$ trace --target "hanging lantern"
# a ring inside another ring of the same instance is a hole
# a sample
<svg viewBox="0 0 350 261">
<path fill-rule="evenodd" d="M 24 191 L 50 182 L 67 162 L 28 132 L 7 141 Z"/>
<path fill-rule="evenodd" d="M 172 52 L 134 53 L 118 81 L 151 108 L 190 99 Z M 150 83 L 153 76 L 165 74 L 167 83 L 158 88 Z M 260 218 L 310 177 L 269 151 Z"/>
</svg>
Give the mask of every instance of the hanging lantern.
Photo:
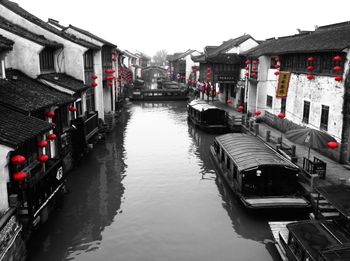
<svg viewBox="0 0 350 261">
<path fill-rule="evenodd" d="M 108 76 L 105 78 L 108 82 L 108 80 L 112 80 L 116 77 L 114 76 Z"/>
<path fill-rule="evenodd" d="M 254 71 L 251 75 L 251 77 L 256 78 L 257 76 L 257 75 Z"/>
<path fill-rule="evenodd" d="M 24 172 L 16 172 L 15 174 L 14 172 L 13 179 L 16 181 L 23 181 L 27 178 L 27 174 Z"/>
<path fill-rule="evenodd" d="M 313 80 L 314 79 L 314 75 L 310 74 L 308 74 L 307 77 L 308 80 Z"/>
<path fill-rule="evenodd" d="M 57 138 L 56 134 L 52 134 L 54 133 L 50 134 L 46 137 L 50 140 L 55 140 Z"/>
<path fill-rule="evenodd" d="M 312 65 L 308 66 L 307 67 L 308 72 L 309 71 L 313 71 L 314 70 L 314 66 L 310 66 Z"/>
<path fill-rule="evenodd" d="M 109 82 L 108 85 L 109 87 L 113 87 L 113 82 Z"/>
<path fill-rule="evenodd" d="M 247 72 L 244 74 L 247 78 L 249 75 L 249 73 Z"/>
<path fill-rule="evenodd" d="M 91 86 L 95 88 L 96 87 L 98 86 L 98 83 L 94 82 L 92 82 Z"/>
<path fill-rule="evenodd" d="M 315 58 L 313 57 L 308 57 L 307 60 L 307 62 L 311 63 L 315 61 Z"/>
<path fill-rule="evenodd" d="M 47 117 L 52 118 L 55 116 L 55 115 L 54 111 L 50 111 L 46 113 Z"/>
<path fill-rule="evenodd" d="M 257 67 L 252 67 L 252 71 L 256 71 L 257 69 Z"/>
<path fill-rule="evenodd" d="M 113 56 L 114 55 L 117 55 L 117 51 L 113 50 L 115 51 L 112 51 Z"/>
<path fill-rule="evenodd" d="M 230 99 L 228 99 L 227 102 L 228 105 L 231 105 L 232 104 L 232 100 Z"/>
<path fill-rule="evenodd" d="M 93 75 L 91 78 L 94 80 L 95 80 L 99 77 L 97 75 Z"/>
<path fill-rule="evenodd" d="M 244 106 L 240 105 L 241 106 L 238 106 L 239 111 L 241 111 L 241 113 L 244 109 Z"/>
<path fill-rule="evenodd" d="M 38 159 L 40 163 L 44 163 L 49 159 L 48 155 L 42 154 L 44 155 L 40 155 L 38 158 Z"/>
<path fill-rule="evenodd" d="M 342 57 L 338 55 L 336 56 L 334 56 L 333 59 L 334 61 L 338 62 L 342 61 Z"/>
<path fill-rule="evenodd" d="M 207 71 L 210 72 L 211 70 L 210 66 L 209 68 L 208 66 Z"/>
<path fill-rule="evenodd" d="M 72 112 L 76 112 L 77 110 L 77 108 L 73 106 L 71 106 L 70 108 L 69 106 L 69 111 Z"/>
<path fill-rule="evenodd" d="M 327 144 L 328 148 L 333 149 L 339 148 L 337 147 L 339 146 L 337 142 L 328 142 Z"/>
<path fill-rule="evenodd" d="M 48 144 L 49 143 L 45 140 L 40 140 L 38 143 L 38 147 L 43 148 L 47 146 Z"/>
<path fill-rule="evenodd" d="M 25 163 L 26 159 L 24 156 L 20 155 L 16 155 L 12 157 L 11 160 L 12 164 L 15 165 L 21 165 Z"/>
<path fill-rule="evenodd" d="M 276 57 L 274 58 L 275 62 L 279 62 L 280 60 L 280 58 L 278 57 Z"/>
<path fill-rule="evenodd" d="M 342 68 L 341 66 L 335 66 L 333 69 L 333 71 L 338 72 L 339 72 L 343 69 Z"/>
<path fill-rule="evenodd" d="M 112 61 L 116 62 L 117 60 L 118 59 L 114 57 L 113 56 Z"/>
<path fill-rule="evenodd" d="M 275 71 L 274 74 L 275 75 L 277 76 L 281 74 L 280 73 L 279 71 Z"/>
<path fill-rule="evenodd" d="M 256 64 L 254 65 L 258 64 L 258 61 L 257 60 L 253 60 L 253 64 Z"/>
<path fill-rule="evenodd" d="M 285 114 L 284 113 L 280 113 L 276 116 L 278 116 L 278 118 L 283 119 L 285 118 Z"/>
<path fill-rule="evenodd" d="M 343 79 L 344 78 L 340 75 L 338 75 L 335 77 L 335 81 L 342 81 Z"/>
<path fill-rule="evenodd" d="M 111 74 L 109 73 L 113 73 L 116 71 L 113 69 L 108 69 L 104 71 L 106 72 L 105 73 Z"/>
<path fill-rule="evenodd" d="M 280 68 L 280 65 L 279 64 L 275 64 L 274 67 L 276 69 Z"/>
<path fill-rule="evenodd" d="M 261 111 L 256 111 L 255 114 L 256 116 L 260 116 L 261 115 Z"/>
<path fill-rule="evenodd" d="M 243 69 L 248 70 L 249 70 L 249 66 L 247 66 Z"/>
<path fill-rule="evenodd" d="M 250 64 L 250 60 L 248 58 L 245 62 L 247 65 Z"/>
</svg>

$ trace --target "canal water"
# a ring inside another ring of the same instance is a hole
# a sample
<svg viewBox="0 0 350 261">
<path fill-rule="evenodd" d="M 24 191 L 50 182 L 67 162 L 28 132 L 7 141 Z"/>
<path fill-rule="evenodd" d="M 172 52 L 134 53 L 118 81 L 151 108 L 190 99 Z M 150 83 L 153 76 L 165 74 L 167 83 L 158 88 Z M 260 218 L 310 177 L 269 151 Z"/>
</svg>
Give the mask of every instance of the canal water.
<svg viewBox="0 0 350 261">
<path fill-rule="evenodd" d="M 187 121 L 186 102 L 160 102 L 158 103 L 130 103 L 122 114 L 115 130 L 107 135 L 106 140 L 97 144 L 78 167 L 69 174 L 67 185 L 68 191 L 63 204 L 29 242 L 29 260 L 42 261 L 74 260 L 85 261 L 101 260 L 106 261 L 190 261 L 194 260 L 207 261 L 218 260 L 222 261 L 243 260 L 280 260 L 277 252 L 272 243 L 267 221 L 270 217 L 248 211 L 242 207 L 221 179 L 217 177 L 209 156 L 209 149 L 214 137 L 191 127 Z"/>
</svg>

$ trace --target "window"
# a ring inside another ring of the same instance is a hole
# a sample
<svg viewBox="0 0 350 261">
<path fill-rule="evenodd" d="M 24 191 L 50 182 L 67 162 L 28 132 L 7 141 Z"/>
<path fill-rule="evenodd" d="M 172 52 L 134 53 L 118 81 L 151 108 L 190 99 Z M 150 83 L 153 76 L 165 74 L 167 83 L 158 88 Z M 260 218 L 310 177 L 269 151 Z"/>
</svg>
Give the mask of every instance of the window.
<svg viewBox="0 0 350 261">
<path fill-rule="evenodd" d="M 285 113 L 286 111 L 286 98 L 282 98 L 281 101 L 281 113 Z"/>
<path fill-rule="evenodd" d="M 230 86 L 230 96 L 234 98 L 236 98 L 236 93 L 235 86 L 236 85 L 232 84 Z"/>
<path fill-rule="evenodd" d="M 230 158 L 226 156 L 226 166 L 229 171 L 231 169 Z"/>
<path fill-rule="evenodd" d="M 267 107 L 272 108 L 273 97 L 268 95 L 267 94 L 267 98 L 266 105 Z"/>
<path fill-rule="evenodd" d="M 307 123 L 309 123 L 309 119 L 310 107 L 310 102 L 308 101 L 304 101 L 303 114 L 302 122 Z"/>
<path fill-rule="evenodd" d="M 93 52 L 94 51 L 90 50 L 84 53 L 84 67 L 85 71 L 87 69 L 93 69 Z"/>
<path fill-rule="evenodd" d="M 328 122 L 329 110 L 329 106 L 322 105 L 321 118 L 320 128 L 323 130 L 327 131 L 328 129 Z"/>
<path fill-rule="evenodd" d="M 54 70 L 54 50 L 50 48 L 45 48 L 40 54 L 39 56 L 40 66 L 41 71 L 50 71 Z"/>
<path fill-rule="evenodd" d="M 277 63 L 275 60 L 276 57 L 271 57 L 270 62 L 270 69 L 275 69 L 275 67 L 274 67 Z"/>
<path fill-rule="evenodd" d="M 95 92 L 94 94 L 95 89 L 91 88 L 89 88 L 86 92 L 86 99 L 87 111 L 95 111 Z"/>
</svg>

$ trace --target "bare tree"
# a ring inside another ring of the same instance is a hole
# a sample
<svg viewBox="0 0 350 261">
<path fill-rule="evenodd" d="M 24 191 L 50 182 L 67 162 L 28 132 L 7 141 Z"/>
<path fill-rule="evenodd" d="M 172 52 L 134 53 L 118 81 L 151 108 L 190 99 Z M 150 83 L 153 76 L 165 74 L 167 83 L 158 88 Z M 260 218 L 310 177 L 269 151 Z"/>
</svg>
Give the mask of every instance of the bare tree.
<svg viewBox="0 0 350 261">
<path fill-rule="evenodd" d="M 153 59 L 153 64 L 156 65 L 161 66 L 165 66 L 166 63 L 167 51 L 163 49 L 162 50 L 155 52 L 157 53 L 153 56 L 152 61 Z"/>
</svg>

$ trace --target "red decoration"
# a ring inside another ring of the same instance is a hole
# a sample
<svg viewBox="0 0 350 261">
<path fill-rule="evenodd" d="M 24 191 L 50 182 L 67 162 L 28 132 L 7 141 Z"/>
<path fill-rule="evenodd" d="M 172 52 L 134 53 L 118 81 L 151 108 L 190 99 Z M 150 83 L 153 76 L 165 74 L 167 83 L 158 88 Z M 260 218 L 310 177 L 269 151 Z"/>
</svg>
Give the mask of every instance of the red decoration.
<svg viewBox="0 0 350 261">
<path fill-rule="evenodd" d="M 49 143 L 45 140 L 41 140 L 38 142 L 38 146 L 41 148 L 43 148 L 47 146 L 48 144 Z"/>
<path fill-rule="evenodd" d="M 254 71 L 251 75 L 251 77 L 256 78 L 257 76 L 257 75 Z"/>
<path fill-rule="evenodd" d="M 335 81 L 342 81 L 343 79 L 344 78 L 340 75 L 338 75 L 335 77 Z"/>
<path fill-rule="evenodd" d="M 280 58 L 279 57 L 275 57 L 274 61 L 275 59 L 275 62 L 279 62 L 280 60 Z"/>
<path fill-rule="evenodd" d="M 116 71 L 113 69 L 109 69 L 105 70 L 105 73 L 114 73 Z"/>
<path fill-rule="evenodd" d="M 310 63 L 315 61 L 315 58 L 313 57 L 308 57 L 307 60 L 307 62 L 311 62 Z"/>
<path fill-rule="evenodd" d="M 44 155 L 40 155 L 38 158 L 38 159 L 41 163 L 45 163 L 49 158 L 48 155 L 42 154 Z"/>
<path fill-rule="evenodd" d="M 115 51 L 112 51 L 113 56 L 114 55 L 117 55 L 117 51 L 113 50 Z"/>
<path fill-rule="evenodd" d="M 333 69 L 333 71 L 338 72 L 339 72 L 343 69 L 342 68 L 341 66 L 335 66 Z"/>
<path fill-rule="evenodd" d="M 70 108 L 69 106 L 69 111 L 74 112 L 78 111 L 77 110 L 77 108 L 73 106 L 71 106 Z"/>
<path fill-rule="evenodd" d="M 94 82 L 90 85 L 95 88 L 96 87 L 98 86 L 98 83 Z"/>
<path fill-rule="evenodd" d="M 275 71 L 274 74 L 275 75 L 277 76 L 281 74 L 280 73 L 279 71 Z"/>
<path fill-rule="evenodd" d="M 257 69 L 257 67 L 252 67 L 252 71 L 256 71 Z"/>
<path fill-rule="evenodd" d="M 338 55 L 336 56 L 334 56 L 333 59 L 334 61 L 338 62 L 342 61 L 342 57 Z"/>
<path fill-rule="evenodd" d="M 114 76 L 106 76 L 106 78 L 104 79 L 108 80 L 112 80 L 116 77 Z"/>
<path fill-rule="evenodd" d="M 253 64 L 258 64 L 258 61 L 257 60 L 253 60 Z"/>
<path fill-rule="evenodd" d="M 117 60 L 118 59 L 114 57 L 113 56 L 112 61 L 116 62 Z"/>
<path fill-rule="evenodd" d="M 56 134 L 52 134 L 54 133 L 50 134 L 46 137 L 50 140 L 55 140 L 57 138 Z"/>
<path fill-rule="evenodd" d="M 207 71 L 210 72 L 211 70 L 210 66 L 209 68 L 208 66 Z"/>
<path fill-rule="evenodd" d="M 15 174 L 14 172 L 13 179 L 16 181 L 23 181 L 27 178 L 27 174 L 24 172 L 16 172 Z"/>
<path fill-rule="evenodd" d="M 308 72 L 309 71 L 313 71 L 314 70 L 314 66 L 310 66 L 312 65 L 308 66 L 307 67 Z"/>
<path fill-rule="evenodd" d="M 250 64 L 250 60 L 248 58 L 245 62 L 246 64 Z"/>
<path fill-rule="evenodd" d="M 284 113 L 280 113 L 276 116 L 278 116 L 278 118 L 283 119 L 285 118 L 285 114 Z"/>
<path fill-rule="evenodd" d="M 249 73 L 247 72 L 244 74 L 247 78 L 249 75 Z"/>
<path fill-rule="evenodd" d="M 337 147 L 339 146 L 337 142 L 328 142 L 327 144 L 328 148 L 333 149 L 339 148 Z"/>
<path fill-rule="evenodd" d="M 256 111 L 255 114 L 257 116 L 261 115 L 261 111 Z"/>
<path fill-rule="evenodd" d="M 21 165 L 25 163 L 26 159 L 24 156 L 20 155 L 16 155 L 12 157 L 11 160 L 12 164 L 15 165 Z"/>
<path fill-rule="evenodd" d="M 240 105 L 241 106 L 238 106 L 239 111 L 243 111 L 244 110 L 244 106 Z"/>
<path fill-rule="evenodd" d="M 248 70 L 249 70 L 249 66 L 247 66 L 243 69 Z"/>
<path fill-rule="evenodd" d="M 315 78 L 314 75 L 310 74 L 308 74 L 307 77 L 308 80 L 313 80 Z"/>
<path fill-rule="evenodd" d="M 230 104 L 228 105 L 232 104 L 232 100 L 230 99 L 228 99 L 227 102 L 227 104 Z"/>
<path fill-rule="evenodd" d="M 276 69 L 280 68 L 280 65 L 279 64 L 275 64 L 274 67 Z"/>
<path fill-rule="evenodd" d="M 94 80 L 95 80 L 99 77 L 97 75 L 93 75 L 91 78 Z"/>
<path fill-rule="evenodd" d="M 109 87 L 113 87 L 113 82 L 109 82 L 108 85 Z"/>
<path fill-rule="evenodd" d="M 52 118 L 55 116 L 55 115 L 54 111 L 50 111 L 46 113 L 47 117 Z"/>
</svg>

